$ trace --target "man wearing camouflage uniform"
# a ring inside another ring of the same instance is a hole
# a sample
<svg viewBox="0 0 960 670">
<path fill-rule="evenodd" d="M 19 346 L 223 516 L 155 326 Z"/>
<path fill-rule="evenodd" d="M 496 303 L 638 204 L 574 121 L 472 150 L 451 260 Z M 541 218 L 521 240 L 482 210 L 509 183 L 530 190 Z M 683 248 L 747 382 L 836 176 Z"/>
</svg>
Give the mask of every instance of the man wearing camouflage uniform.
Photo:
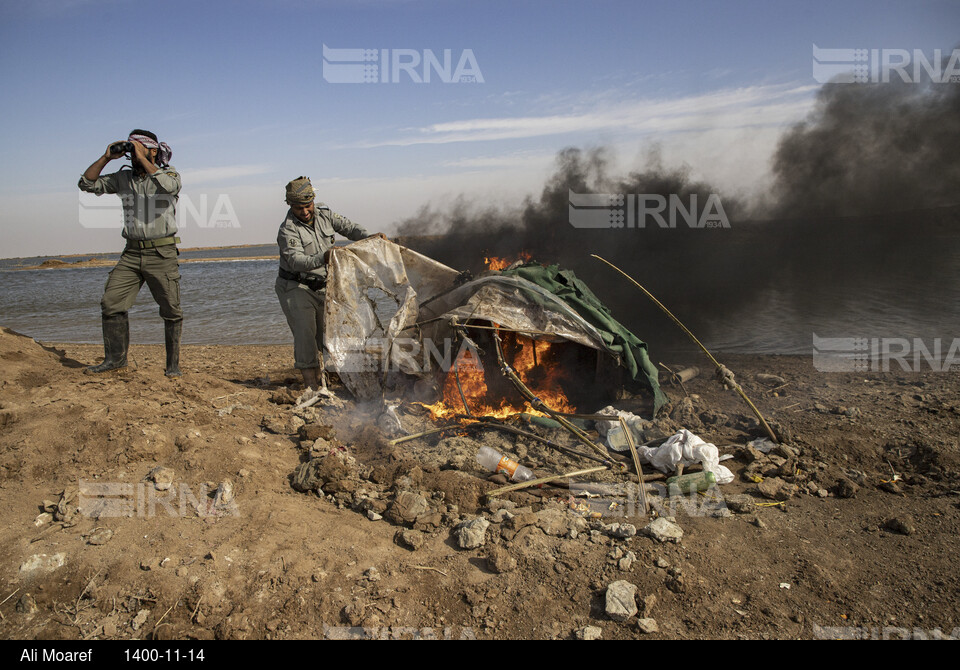
<svg viewBox="0 0 960 670">
<path fill-rule="evenodd" d="M 153 133 L 137 129 L 124 141 L 111 143 L 103 155 L 84 172 L 78 184 L 81 190 L 99 195 L 107 193 L 120 195 L 123 208 L 123 236 L 127 242 L 120 260 L 109 274 L 101 302 L 102 325 L 105 355 L 103 363 L 86 368 L 93 374 L 126 367 L 129 342 L 128 312 L 144 282 L 148 285 L 165 324 L 166 376 L 180 377 L 179 355 L 182 320 L 179 283 L 180 279 L 177 243 L 176 206 L 181 185 L 180 175 L 168 164 L 172 154 L 168 145 L 159 142 Z M 105 176 L 100 174 L 108 162 L 122 157 L 128 152 L 133 166 Z"/>
<path fill-rule="evenodd" d="M 294 338 L 295 367 L 300 370 L 307 389 L 327 393 L 322 358 L 324 327 L 324 306 L 327 271 L 326 265 L 328 252 L 333 246 L 335 232 L 355 242 L 369 236 L 366 230 L 331 210 L 324 203 L 314 203 L 315 192 L 308 178 L 302 176 L 286 184 L 286 201 L 290 208 L 279 230 L 278 241 L 280 255 L 279 274 L 274 287 Z"/>
</svg>

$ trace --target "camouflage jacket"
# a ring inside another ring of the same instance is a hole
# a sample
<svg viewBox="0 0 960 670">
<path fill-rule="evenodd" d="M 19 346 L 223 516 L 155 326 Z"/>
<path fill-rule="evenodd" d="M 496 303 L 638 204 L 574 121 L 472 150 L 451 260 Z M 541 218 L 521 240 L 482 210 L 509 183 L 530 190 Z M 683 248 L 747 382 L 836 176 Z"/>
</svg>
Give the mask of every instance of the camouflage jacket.
<svg viewBox="0 0 960 670">
<path fill-rule="evenodd" d="M 278 241 L 280 256 L 280 268 L 289 272 L 306 273 L 325 279 L 327 271 L 323 256 L 334 244 L 335 232 L 354 242 L 370 235 L 366 230 L 345 217 L 330 210 L 325 204 L 317 202 L 315 206 L 315 214 L 313 223 L 303 223 L 289 210 L 279 230 Z"/>
<path fill-rule="evenodd" d="M 132 240 L 151 240 L 172 236 L 177 233 L 176 206 L 181 186 L 181 178 L 174 168 L 168 166 L 157 170 L 156 174 L 137 177 L 132 169 L 125 169 L 90 180 L 81 175 L 78 185 L 81 190 L 98 195 L 106 193 L 120 195 L 123 212 L 123 237 Z"/>
</svg>

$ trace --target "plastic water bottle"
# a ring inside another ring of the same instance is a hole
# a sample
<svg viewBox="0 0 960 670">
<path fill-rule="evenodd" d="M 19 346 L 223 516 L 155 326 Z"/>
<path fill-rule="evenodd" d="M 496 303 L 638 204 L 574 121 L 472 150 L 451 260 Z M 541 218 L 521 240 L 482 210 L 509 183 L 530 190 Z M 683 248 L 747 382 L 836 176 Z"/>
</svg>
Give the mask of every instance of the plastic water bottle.
<svg viewBox="0 0 960 670">
<path fill-rule="evenodd" d="M 669 495 L 687 494 L 699 491 L 706 491 L 712 486 L 716 484 L 716 477 L 714 473 L 709 470 L 700 472 L 671 477 L 666 480 Z"/>
<path fill-rule="evenodd" d="M 482 446 L 477 455 L 477 460 L 481 466 L 493 472 L 503 472 L 516 482 L 527 481 L 535 478 L 534 473 L 530 469 L 503 455 L 496 450 L 487 446 Z"/>
</svg>

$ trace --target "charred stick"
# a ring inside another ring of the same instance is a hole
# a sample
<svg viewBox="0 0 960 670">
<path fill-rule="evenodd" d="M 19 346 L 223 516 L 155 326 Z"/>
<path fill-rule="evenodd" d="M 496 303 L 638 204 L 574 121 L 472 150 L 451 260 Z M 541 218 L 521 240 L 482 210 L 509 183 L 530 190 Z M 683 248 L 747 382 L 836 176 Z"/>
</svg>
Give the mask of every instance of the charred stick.
<svg viewBox="0 0 960 670">
<path fill-rule="evenodd" d="M 459 373 L 459 357 L 455 364 L 454 368 L 456 385 L 457 386 L 467 417 L 473 418 L 472 414 L 468 406 L 466 398 L 461 385 Z"/>
<path fill-rule="evenodd" d="M 554 442 L 548 439 L 533 433 L 502 424 L 486 420 L 481 416 L 479 422 L 472 425 L 478 425 L 501 430 L 532 439 L 552 448 L 562 451 L 570 455 L 595 461 L 612 468 L 621 468 L 621 465 L 610 460 L 601 458 L 592 454 L 588 454 Z"/>
<path fill-rule="evenodd" d="M 389 441 L 388 444 L 395 445 L 433 434 L 439 433 L 444 431 L 462 429 L 467 426 L 457 425 L 455 426 L 447 426 L 433 429 L 395 439 Z"/>
<path fill-rule="evenodd" d="M 493 335 L 498 360 L 502 372 L 515 386 L 521 394 L 532 403 L 534 407 L 548 414 L 581 441 L 595 451 L 602 457 L 606 458 L 607 454 L 602 448 L 594 443 L 581 431 L 575 426 L 550 408 L 523 383 L 505 360 L 503 354 L 499 334 L 495 331 Z"/>
<path fill-rule="evenodd" d="M 596 467 L 562 474 L 547 476 L 510 485 L 489 491 L 485 494 L 487 498 L 508 492 L 522 489 L 541 484 L 548 483 L 560 479 L 572 477 L 607 470 L 609 469 L 605 466 Z"/>
</svg>

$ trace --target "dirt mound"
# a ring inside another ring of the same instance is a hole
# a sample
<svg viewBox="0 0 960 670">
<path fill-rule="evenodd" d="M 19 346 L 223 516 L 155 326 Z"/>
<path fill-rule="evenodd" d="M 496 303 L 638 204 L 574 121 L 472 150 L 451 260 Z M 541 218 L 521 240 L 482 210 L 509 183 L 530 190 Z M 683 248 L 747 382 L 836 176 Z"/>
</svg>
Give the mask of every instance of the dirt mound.
<svg viewBox="0 0 960 670">
<path fill-rule="evenodd" d="M 163 377 L 163 348 L 134 345 L 128 369 L 93 377 L 81 369 L 103 356 L 99 345 L 44 345 L 5 329 L 0 331 L 0 511 L 0 572 L 15 596 L 1 606 L 0 635 L 9 638 L 105 638 L 506 637 L 556 638 L 717 637 L 834 637 L 848 635 L 953 633 L 960 586 L 953 563 L 960 541 L 957 462 L 960 392 L 955 373 L 820 374 L 805 359 L 790 357 L 729 357 L 725 362 L 789 444 L 773 449 L 746 446 L 764 432 L 736 395 L 718 388 L 707 374 L 667 390 L 672 402 L 657 425 L 665 434 L 684 426 L 718 445 L 737 479 L 722 488 L 720 501 L 698 495 L 671 510 L 683 537 L 669 526 L 643 533 L 650 519 L 600 490 L 588 509 L 606 505 L 605 517 L 571 508 L 571 489 L 547 486 L 490 498 L 489 491 L 508 482 L 481 469 L 474 459 L 480 444 L 491 445 L 542 474 L 583 468 L 583 460 L 534 440 L 494 430 L 456 430 L 395 444 L 377 426 L 378 410 L 346 399 L 296 412 L 290 405 L 301 390 L 289 347 L 183 347 L 181 379 Z M 404 432 L 423 431 L 431 425 L 415 407 L 400 408 Z M 612 470 L 596 478 L 599 486 L 620 484 L 627 476 Z M 544 430 L 543 437 L 568 445 L 566 434 Z"/>
</svg>

